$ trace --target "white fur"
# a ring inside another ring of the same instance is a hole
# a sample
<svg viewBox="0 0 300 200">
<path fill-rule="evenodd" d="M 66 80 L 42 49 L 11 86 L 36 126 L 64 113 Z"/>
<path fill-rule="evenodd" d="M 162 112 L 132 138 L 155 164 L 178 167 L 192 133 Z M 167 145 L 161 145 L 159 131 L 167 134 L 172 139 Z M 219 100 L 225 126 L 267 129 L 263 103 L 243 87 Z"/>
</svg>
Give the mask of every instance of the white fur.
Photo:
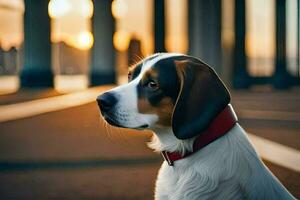
<svg viewBox="0 0 300 200">
<path fill-rule="evenodd" d="M 159 171 L 155 189 L 155 200 L 161 199 L 166 200 L 170 199 L 174 200 L 213 199 L 294 199 L 272 173 L 267 169 L 258 156 L 248 139 L 244 131 L 237 123 L 227 134 L 208 145 L 194 154 L 188 157 L 174 162 L 174 166 L 169 166 L 165 160 Z M 152 141 L 149 146 L 156 151 L 166 150 L 171 152 L 176 151 L 183 152 L 191 148 L 194 139 L 184 140 L 180 140 L 176 138 L 170 129 L 161 129 L 156 131 Z"/>
<path fill-rule="evenodd" d="M 110 91 L 110 92 L 114 92 L 119 100 L 115 108 L 115 112 L 111 115 L 118 123 L 119 124 L 125 126 L 129 128 L 133 128 L 138 127 L 142 125 L 147 125 L 155 123 L 158 119 L 158 116 L 153 114 L 143 114 L 138 112 L 137 103 L 137 98 L 138 100 L 136 89 L 139 79 L 137 78 L 129 83 L 115 88 L 111 90 Z"/>
</svg>

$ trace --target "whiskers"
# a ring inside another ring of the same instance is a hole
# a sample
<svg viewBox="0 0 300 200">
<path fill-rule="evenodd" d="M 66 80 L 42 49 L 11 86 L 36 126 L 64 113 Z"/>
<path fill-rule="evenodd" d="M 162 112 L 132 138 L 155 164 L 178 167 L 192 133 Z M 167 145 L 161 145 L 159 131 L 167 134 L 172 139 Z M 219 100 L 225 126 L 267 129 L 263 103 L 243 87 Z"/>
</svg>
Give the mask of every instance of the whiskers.
<svg viewBox="0 0 300 200">
<path fill-rule="evenodd" d="M 107 121 L 102 117 L 101 118 L 100 116 L 99 121 L 101 124 L 103 128 L 104 126 L 105 133 L 107 137 L 108 135 L 108 138 L 111 138 L 111 134 L 112 136 L 111 132 L 110 128 L 111 128 Z"/>
<path fill-rule="evenodd" d="M 110 140 L 114 142 L 115 143 L 126 144 L 130 144 L 129 138 L 124 134 L 126 134 L 123 128 L 117 127 L 110 125 L 102 116 L 101 118 L 100 116 L 99 121 L 104 130 L 105 134 L 108 138 Z"/>
<path fill-rule="evenodd" d="M 132 134 L 131 136 L 129 132 L 128 134 L 128 129 L 117 127 L 110 125 L 102 116 L 100 117 L 99 118 L 99 122 L 101 130 L 102 130 L 105 132 L 104 136 L 108 138 L 112 143 L 117 145 L 120 146 L 128 148 L 135 148 L 136 146 L 137 145 L 135 140 L 132 140 Z"/>
</svg>

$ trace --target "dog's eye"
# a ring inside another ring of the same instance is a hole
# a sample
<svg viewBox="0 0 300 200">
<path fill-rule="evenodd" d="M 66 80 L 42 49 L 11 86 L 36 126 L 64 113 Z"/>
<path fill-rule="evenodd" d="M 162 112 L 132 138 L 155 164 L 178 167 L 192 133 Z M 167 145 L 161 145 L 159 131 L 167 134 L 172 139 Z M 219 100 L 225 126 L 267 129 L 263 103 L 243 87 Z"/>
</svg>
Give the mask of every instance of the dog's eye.
<svg viewBox="0 0 300 200">
<path fill-rule="evenodd" d="M 149 81 L 147 87 L 153 90 L 155 90 L 159 88 L 158 82 L 157 84 L 155 81 Z"/>
</svg>

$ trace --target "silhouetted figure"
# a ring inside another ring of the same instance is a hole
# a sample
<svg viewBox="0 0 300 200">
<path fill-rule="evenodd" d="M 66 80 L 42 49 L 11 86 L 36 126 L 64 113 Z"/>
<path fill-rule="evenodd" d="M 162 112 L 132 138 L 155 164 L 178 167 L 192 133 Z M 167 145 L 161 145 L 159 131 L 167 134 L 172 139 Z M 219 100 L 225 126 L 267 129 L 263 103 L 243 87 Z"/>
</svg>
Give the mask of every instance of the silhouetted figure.
<svg viewBox="0 0 300 200">
<path fill-rule="evenodd" d="M 16 47 L 12 47 L 7 51 L 5 51 L 0 45 L 0 75 L 13 75 L 17 74 L 18 68 L 18 58 L 19 60 L 18 53 L 19 53 Z"/>
<path fill-rule="evenodd" d="M 143 56 L 141 50 L 141 41 L 135 37 L 132 37 L 129 44 L 128 51 L 127 50 L 128 54 L 128 65 L 130 66 L 134 64 L 143 58 Z"/>
<path fill-rule="evenodd" d="M 12 75 L 16 74 L 17 70 L 18 58 L 18 52 L 16 48 L 17 47 L 12 47 L 8 50 L 10 51 L 5 52 L 4 58 L 5 66 L 5 73 L 8 75 Z"/>
</svg>

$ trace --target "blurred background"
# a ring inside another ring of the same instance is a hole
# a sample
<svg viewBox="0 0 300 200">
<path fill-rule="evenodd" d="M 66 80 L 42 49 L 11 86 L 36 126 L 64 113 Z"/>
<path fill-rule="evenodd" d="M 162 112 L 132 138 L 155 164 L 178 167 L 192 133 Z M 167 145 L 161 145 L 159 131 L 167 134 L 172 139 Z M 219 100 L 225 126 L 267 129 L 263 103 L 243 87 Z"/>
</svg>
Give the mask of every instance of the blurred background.
<svg viewBox="0 0 300 200">
<path fill-rule="evenodd" d="M 132 0 L 99 1 L 83 0 L 56 0 L 37 2 L 18 0 L 0 0 L 0 47 L 0 75 L 1 91 L 15 91 L 22 87 L 35 87 L 48 86 L 60 91 L 84 89 L 90 86 L 120 82 L 127 72 L 127 66 L 140 59 L 155 52 L 174 52 L 187 53 L 200 58 L 212 66 L 228 84 L 236 88 L 247 88 L 258 85 L 270 85 L 277 89 L 284 89 L 299 85 L 299 12 L 297 0 L 276 1 L 272 0 L 250 0 L 246 1 L 222 0 L 209 2 L 181 0 L 167 0 L 163 1 L 145 0 L 136 1 Z"/>
<path fill-rule="evenodd" d="M 254 135 L 253 142 L 259 153 L 275 175 L 280 179 L 293 194 L 300 198 L 300 153 L 300 107 L 299 20 L 299 0 L 109 0 L 0 0 L 0 199 L 7 199 L 152 199 L 155 178 L 161 158 L 147 149 L 145 142 L 149 141 L 150 133 L 117 129 L 106 125 L 99 116 L 98 109 L 94 101 L 97 95 L 113 86 L 127 82 L 127 68 L 142 58 L 157 52 L 178 52 L 192 55 L 199 58 L 213 67 L 232 92 L 232 103 L 236 109 L 241 123 L 249 133 Z M 266 149 L 273 148 L 280 149 L 279 154 L 264 153 Z M 256 137 L 266 145 L 256 146 Z"/>
</svg>

